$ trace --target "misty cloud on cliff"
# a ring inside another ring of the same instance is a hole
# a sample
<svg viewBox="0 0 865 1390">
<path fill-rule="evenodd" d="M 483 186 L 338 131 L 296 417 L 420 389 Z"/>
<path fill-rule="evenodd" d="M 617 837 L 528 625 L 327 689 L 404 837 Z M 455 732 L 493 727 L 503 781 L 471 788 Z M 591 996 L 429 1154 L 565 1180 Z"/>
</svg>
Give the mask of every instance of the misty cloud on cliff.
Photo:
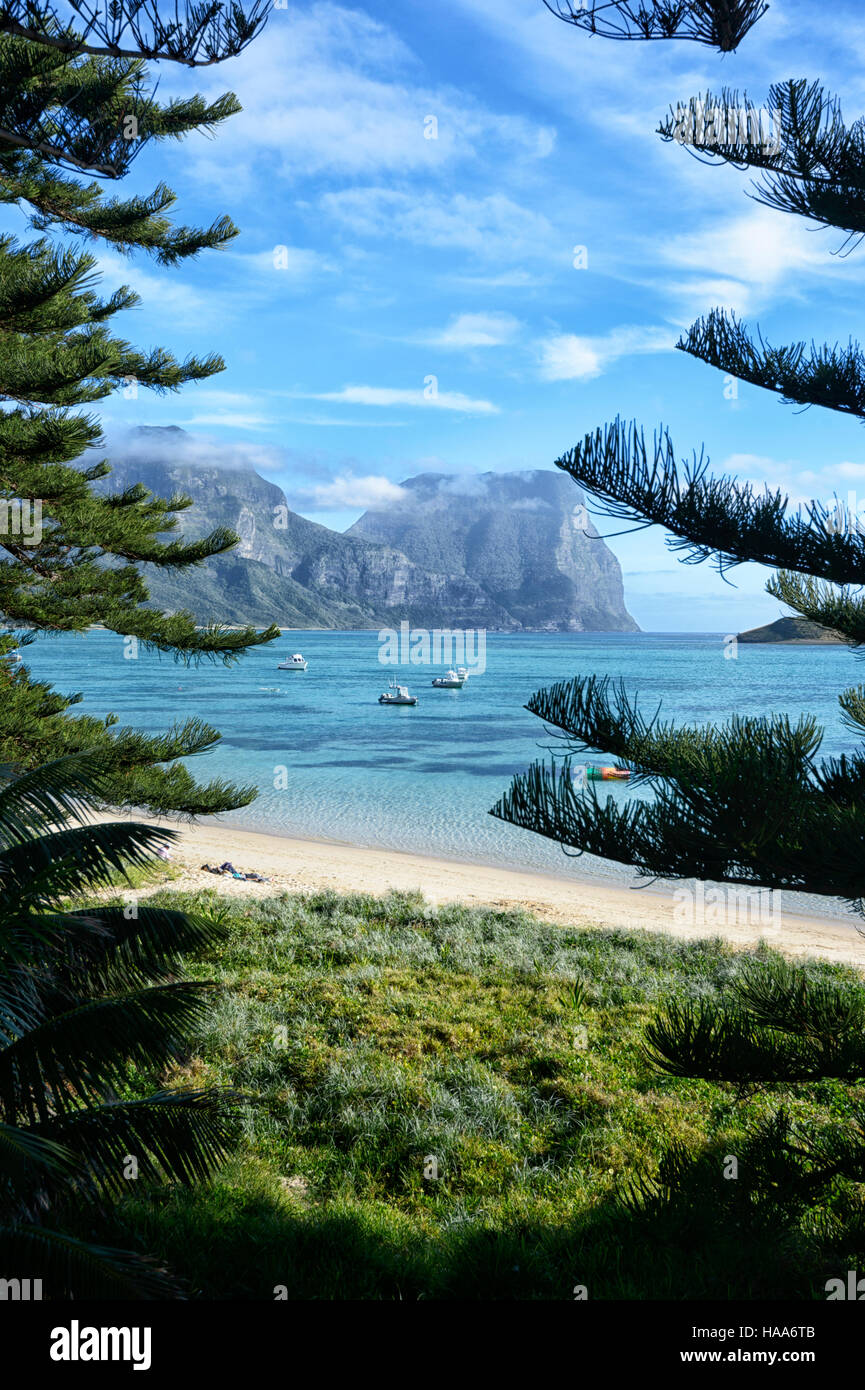
<svg viewBox="0 0 865 1390">
<path fill-rule="evenodd" d="M 379 508 L 401 504 L 408 496 L 404 488 L 381 475 L 356 476 L 350 471 L 334 478 L 329 482 L 311 488 L 297 490 L 294 495 L 299 499 L 306 501 L 306 510 L 329 510 L 343 508 Z"/>
<path fill-rule="evenodd" d="M 278 446 L 258 442 L 220 441 L 201 434 L 191 434 L 177 426 L 138 426 L 126 431 L 118 431 L 107 436 L 105 446 L 98 454 L 108 462 L 147 463 L 231 469 L 250 469 L 259 473 L 281 472 L 292 465 L 286 450 Z"/>
</svg>

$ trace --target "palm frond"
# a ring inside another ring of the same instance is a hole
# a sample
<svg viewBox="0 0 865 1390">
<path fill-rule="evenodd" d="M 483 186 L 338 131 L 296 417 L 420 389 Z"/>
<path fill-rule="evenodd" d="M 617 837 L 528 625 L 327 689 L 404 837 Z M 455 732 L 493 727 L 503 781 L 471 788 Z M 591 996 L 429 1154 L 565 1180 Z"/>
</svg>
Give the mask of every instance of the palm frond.
<svg viewBox="0 0 865 1390">
<path fill-rule="evenodd" d="M 237 1129 L 231 1113 L 247 1099 L 232 1090 L 212 1088 L 204 1090 L 186 1088 L 160 1091 L 133 1102 L 112 1102 L 62 1119 L 56 1118 L 38 1127 L 36 1132 L 64 1145 L 80 1157 L 81 1166 L 75 1186 L 82 1191 L 122 1193 L 129 1190 L 130 1181 L 124 1173 L 129 1159 L 135 1159 L 135 1179 L 147 1181 L 173 1181 L 186 1185 L 206 1181 L 225 1157 Z"/>
<path fill-rule="evenodd" d="M 182 982 L 127 992 L 117 998 L 92 1000 L 46 1021 L 0 1051 L 0 1108 L 7 1117 L 22 1114 L 31 1122 L 48 1120 L 52 1113 L 70 1114 L 90 1101 L 103 1099 L 110 1088 L 122 1085 L 132 1064 L 151 1068 L 169 1063 L 201 1017 L 213 987 L 207 984 Z"/>
<path fill-rule="evenodd" d="M 7 1268 L 16 1270 L 17 1277 L 43 1280 L 43 1297 L 54 1299 L 181 1299 L 187 1296 L 181 1284 L 170 1272 L 153 1260 L 139 1254 L 83 1241 L 58 1231 L 25 1222 L 0 1225 L 0 1242 Z"/>
</svg>

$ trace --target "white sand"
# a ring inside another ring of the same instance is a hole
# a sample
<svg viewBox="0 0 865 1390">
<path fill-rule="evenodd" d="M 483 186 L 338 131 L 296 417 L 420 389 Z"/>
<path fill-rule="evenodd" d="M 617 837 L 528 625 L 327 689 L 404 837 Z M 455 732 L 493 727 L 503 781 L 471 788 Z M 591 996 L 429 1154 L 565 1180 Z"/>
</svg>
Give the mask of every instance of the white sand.
<svg viewBox="0 0 865 1390">
<path fill-rule="evenodd" d="M 418 890 L 433 904 L 457 902 L 471 906 L 520 907 L 545 920 L 567 925 L 666 932 L 686 940 L 720 936 L 743 948 L 762 940 L 791 956 L 814 955 L 865 968 L 865 939 L 852 916 L 849 921 L 784 914 L 768 924 L 748 919 L 744 909 L 730 921 L 716 925 L 708 906 L 702 921 L 681 922 L 682 909 L 671 894 L 646 888 L 628 889 L 539 873 L 437 859 L 410 853 L 264 834 L 210 821 L 189 826 L 162 820 L 149 822 L 178 830 L 180 838 L 171 849 L 172 887 L 181 890 L 211 889 L 223 895 L 266 897 L 285 891 L 354 890 L 380 895 L 390 890 Z M 246 882 L 202 871 L 203 863 L 217 865 L 228 860 L 242 872 L 256 871 L 270 879 L 266 885 Z"/>
</svg>

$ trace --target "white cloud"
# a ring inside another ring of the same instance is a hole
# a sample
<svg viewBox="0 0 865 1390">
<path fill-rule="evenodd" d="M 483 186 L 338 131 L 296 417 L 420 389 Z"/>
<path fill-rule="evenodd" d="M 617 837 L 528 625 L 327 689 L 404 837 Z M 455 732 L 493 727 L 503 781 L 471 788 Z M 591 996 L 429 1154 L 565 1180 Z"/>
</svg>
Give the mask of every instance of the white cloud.
<svg viewBox="0 0 865 1390">
<path fill-rule="evenodd" d="M 645 327 L 623 327 L 612 331 L 603 337 L 588 337 L 569 334 L 558 334 L 541 341 L 539 345 L 541 375 L 547 380 L 590 380 L 600 375 L 610 364 L 623 357 L 638 354 L 667 351 L 673 348 L 675 335 L 668 329 Z"/>
<path fill-rule="evenodd" d="M 385 428 L 404 428 L 408 422 L 398 420 L 364 419 L 355 419 L 337 416 L 303 415 L 292 414 L 284 418 L 284 423 L 304 425 L 315 427 L 360 428 L 371 428 L 378 430 Z"/>
<path fill-rule="evenodd" d="M 391 505 L 403 501 L 407 495 L 406 490 L 381 475 L 356 476 L 349 471 L 327 483 L 312 488 L 305 494 L 311 501 L 310 510 L 327 510 L 346 507 L 377 507 Z"/>
<path fill-rule="evenodd" d="M 519 321 L 512 315 L 502 312 L 462 313 L 453 317 L 449 325 L 439 333 L 427 337 L 423 341 L 432 346 L 453 350 L 505 345 L 512 342 L 520 326 Z"/>
<path fill-rule="evenodd" d="M 144 311 L 158 311 L 161 316 L 176 323 L 200 325 L 215 320 L 219 317 L 212 295 L 202 293 L 177 278 L 177 270 L 148 270 L 139 263 L 111 251 L 103 250 L 97 256 L 97 269 L 100 279 L 96 289 L 101 295 L 127 286 L 140 296 Z"/>
<path fill-rule="evenodd" d="M 545 283 L 542 277 L 524 270 L 515 268 L 498 274 L 480 275 L 454 275 L 449 278 L 454 285 L 473 289 L 537 289 Z"/>
<path fill-rule="evenodd" d="M 734 476 L 741 483 L 749 482 L 759 493 L 766 488 L 773 492 L 779 490 L 788 496 L 789 508 L 807 507 L 813 500 L 827 504 L 836 496 L 846 503 L 851 484 L 860 483 L 863 489 L 854 505 L 856 511 L 865 501 L 865 463 L 846 461 L 825 464 L 818 468 L 803 466 L 798 460 L 779 460 L 766 456 L 747 453 L 733 453 L 725 458 L 717 472 Z"/>
<path fill-rule="evenodd" d="M 838 273 L 839 261 L 831 255 L 831 244 L 825 239 L 818 239 L 806 222 L 766 207 L 758 207 L 733 217 L 715 219 L 700 230 L 675 236 L 652 247 L 661 260 L 681 271 L 695 271 L 692 277 L 671 282 L 666 286 L 689 304 L 689 312 L 701 312 L 720 303 L 740 314 L 752 313 L 780 295 L 800 294 L 804 278 Z"/>
<path fill-rule="evenodd" d="M 399 237 L 414 243 L 434 247 L 463 249 L 485 259 L 512 261 L 530 255 L 534 257 L 547 255 L 549 244 L 558 240 L 546 217 L 519 205 L 503 194 L 498 193 L 479 198 L 463 194 L 440 196 L 430 192 L 414 194 L 381 187 L 366 187 L 325 194 L 320 201 L 323 209 L 349 227 L 357 235 L 378 239 Z"/>
<path fill-rule="evenodd" d="M 348 174 L 365 177 L 386 173 L 434 172 L 457 161 L 475 160 L 491 146 L 508 150 L 510 158 L 543 159 L 552 152 L 556 131 L 530 119 L 492 111 L 466 92 L 422 81 L 419 61 L 393 29 L 360 10 L 326 3 L 273 11 L 265 36 L 232 62 L 231 84 L 244 109 L 220 130 L 219 155 L 197 152 L 193 171 L 213 186 L 248 177 L 256 157 L 266 159 L 269 179 Z M 223 88 L 222 77 L 206 75 L 208 96 Z"/>
<path fill-rule="evenodd" d="M 388 408 L 394 406 L 434 408 L 471 414 L 498 414 L 498 407 L 486 400 L 470 398 L 459 392 L 433 391 L 428 395 L 424 388 L 384 388 L 359 385 L 346 387 L 338 392 L 312 393 L 290 393 L 301 398 L 366 406 Z"/>
<path fill-rule="evenodd" d="M 260 403 L 257 397 L 245 392 L 239 392 L 222 389 L 192 385 L 188 390 L 187 400 L 215 406 L 237 407 L 242 406 L 253 406 Z"/>
</svg>

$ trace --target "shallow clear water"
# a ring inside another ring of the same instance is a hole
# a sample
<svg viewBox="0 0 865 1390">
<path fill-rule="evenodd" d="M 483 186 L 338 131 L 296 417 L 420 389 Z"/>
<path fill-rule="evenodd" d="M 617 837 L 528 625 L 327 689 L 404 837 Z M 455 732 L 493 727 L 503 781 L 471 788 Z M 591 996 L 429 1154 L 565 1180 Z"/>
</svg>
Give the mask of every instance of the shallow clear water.
<svg viewBox="0 0 865 1390">
<path fill-rule="evenodd" d="M 635 881 L 623 868 L 587 857 L 570 859 L 552 842 L 494 820 L 487 812 L 508 785 L 549 743 L 541 723 L 522 707 L 535 689 L 578 674 L 622 677 L 649 713 L 661 702 L 665 716 L 680 721 L 719 722 L 734 713 L 815 713 L 827 729 L 823 752 L 837 754 L 855 743 L 838 716 L 837 693 L 862 679 L 862 667 L 844 647 L 808 648 L 739 645 L 737 659 L 726 659 L 721 635 L 488 634 L 485 669 L 459 691 L 434 690 L 429 683 L 442 667 L 380 665 L 377 632 L 291 632 L 271 647 L 251 651 L 233 669 L 205 664 L 193 669 L 142 651 L 136 660 L 124 659 L 124 639 L 98 630 L 82 636 L 41 638 L 23 652 L 34 674 L 66 692 L 82 690 L 80 712 L 101 715 L 113 711 L 125 723 L 153 732 L 196 715 L 223 731 L 219 748 L 191 762 L 201 780 L 220 775 L 261 788 L 253 805 L 223 819 L 253 829 L 401 849 L 451 858 L 620 882 Z M 396 676 L 421 698 L 414 708 L 381 708 L 377 697 Z M 307 672 L 279 672 L 276 663 L 299 648 L 310 663 Z M 787 906 L 832 912 L 832 904 L 791 895 Z M 605 788 L 622 799 L 629 791 L 622 785 Z"/>
</svg>

